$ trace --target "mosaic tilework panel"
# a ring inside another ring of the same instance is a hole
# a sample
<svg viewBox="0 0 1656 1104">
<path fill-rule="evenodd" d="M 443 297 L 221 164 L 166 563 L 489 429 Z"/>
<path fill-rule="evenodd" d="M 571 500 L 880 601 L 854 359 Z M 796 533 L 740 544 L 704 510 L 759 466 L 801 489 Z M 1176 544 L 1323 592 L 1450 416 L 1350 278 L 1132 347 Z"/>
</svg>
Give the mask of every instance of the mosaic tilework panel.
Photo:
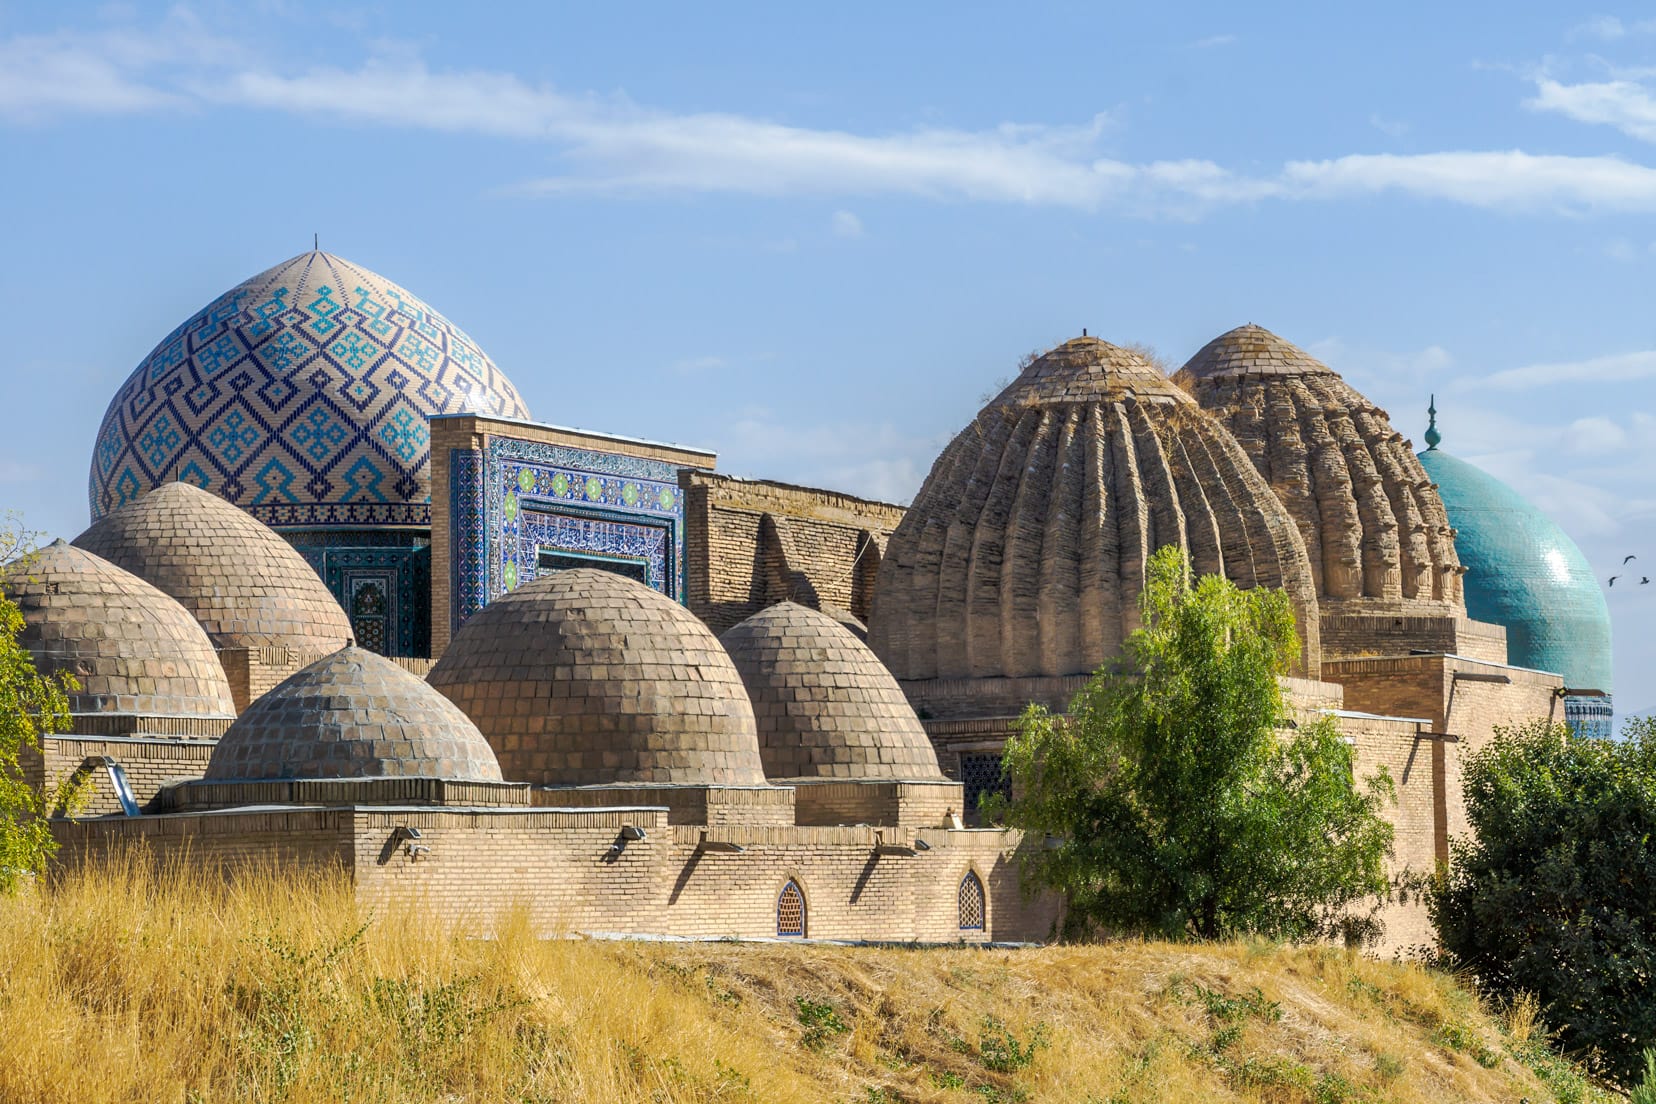
<svg viewBox="0 0 1656 1104">
<path fill-rule="evenodd" d="M 1614 737 L 1614 707 L 1612 697 L 1593 698 L 1581 696 L 1569 696 L 1564 699 L 1566 723 L 1578 737 L 1587 738 L 1606 739 Z"/>
<path fill-rule="evenodd" d="M 470 412 L 520 419 L 530 416 L 515 388 L 468 336 L 423 302 L 384 278 L 329 254 L 314 252 L 297 256 L 231 289 L 166 337 L 135 370 L 112 401 L 97 437 L 89 485 L 93 520 L 174 477 L 211 490 L 272 525 L 429 525 L 429 415 Z"/>
<path fill-rule="evenodd" d="M 454 627 L 490 601 L 535 577 L 542 548 L 644 560 L 652 587 L 683 601 L 683 506 L 677 481 L 679 467 L 660 461 L 492 436 L 483 452 L 456 450 L 450 453 Z"/>
<path fill-rule="evenodd" d="M 404 533 L 360 531 L 292 533 L 286 535 L 322 578 L 350 618 L 357 645 L 385 656 L 427 656 L 430 648 L 430 541 Z"/>
</svg>

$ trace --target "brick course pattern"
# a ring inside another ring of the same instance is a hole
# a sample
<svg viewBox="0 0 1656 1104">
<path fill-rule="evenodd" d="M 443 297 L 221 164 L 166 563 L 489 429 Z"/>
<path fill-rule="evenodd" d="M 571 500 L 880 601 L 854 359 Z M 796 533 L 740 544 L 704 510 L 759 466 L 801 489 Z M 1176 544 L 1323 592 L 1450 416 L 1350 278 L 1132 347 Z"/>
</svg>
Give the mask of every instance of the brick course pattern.
<svg viewBox="0 0 1656 1104">
<path fill-rule="evenodd" d="M 19 605 L 26 624 L 19 640 L 45 674 L 65 672 L 75 677 L 80 687 L 69 695 L 70 712 L 76 714 L 229 719 L 234 716 L 234 705 L 225 675 L 205 633 L 183 606 L 144 580 L 94 555 L 60 540 L 4 569 L 4 591 Z"/>
<path fill-rule="evenodd" d="M 1236 442 L 1181 389 L 1139 356 L 1092 337 L 1068 341 L 1031 363 L 942 453 L 887 548 L 880 572 L 869 642 L 898 679 L 1064 676 L 1090 672 L 1115 655 L 1139 622 L 1138 601 L 1149 555 L 1167 543 L 1185 547 L 1198 574 L 1223 574 L 1242 587 L 1285 587 L 1299 616 L 1304 667 L 1314 673 L 1320 662 L 1315 581 L 1295 524 Z"/>
<path fill-rule="evenodd" d="M 225 733 L 215 749 L 206 773 L 208 781 L 301 779 L 420 778 L 498 782 L 502 778 L 495 756 L 475 725 L 454 704 L 422 680 L 387 659 L 352 646 L 309 665 L 254 702 Z"/>
<path fill-rule="evenodd" d="M 1444 505 L 1408 441 L 1392 427 L 1386 412 L 1374 406 L 1327 366 L 1266 329 L 1249 324 L 1220 335 L 1197 352 L 1173 378 L 1224 423 L 1293 517 L 1309 555 L 1323 615 L 1363 613 L 1465 615 L 1461 567 Z"/>
<path fill-rule="evenodd" d="M 460 923 L 467 931 L 486 935 L 501 921 L 520 914 L 542 935 L 584 932 L 705 937 L 776 938 L 778 894 L 791 879 L 805 898 L 805 935 L 810 938 L 944 942 L 1047 938 L 1057 907 L 1049 896 L 1026 902 L 1019 891 L 1016 851 L 1023 844 L 1017 832 L 926 829 L 671 826 L 661 808 L 545 809 L 361 807 L 250 809 L 111 820 L 54 821 L 61 865 L 140 842 L 158 862 L 187 848 L 192 862 L 234 871 L 260 865 L 345 870 L 365 907 L 417 906 L 435 922 Z M 962 929 L 958 887 L 968 872 L 982 880 L 987 898 L 983 929 Z M 419 851 L 413 851 L 394 834 L 400 826 L 420 830 Z M 629 840 L 621 832 L 641 828 L 644 838 Z"/>
<path fill-rule="evenodd" d="M 542 577 L 487 605 L 467 621 L 429 675 L 429 682 L 466 712 L 494 748 L 505 779 L 544 785 L 595 785 L 637 783 L 681 783 L 695 785 L 760 785 L 765 782 L 751 707 L 739 675 L 715 636 L 689 610 L 647 586 L 602 570 L 573 569 Z"/>
<path fill-rule="evenodd" d="M 133 737 L 88 738 L 76 735 L 50 735 L 42 737 L 40 750 L 25 759 L 24 781 L 41 790 L 79 774 L 88 782 L 87 804 L 78 810 L 78 816 L 99 816 L 123 812 L 104 766 L 109 759 L 121 765 L 137 804 L 148 811 L 166 786 L 202 775 L 215 741 Z"/>
<path fill-rule="evenodd" d="M 879 779 L 940 780 L 942 776 L 929 739 L 898 685 L 871 650 L 830 615 L 785 601 L 765 609 L 726 631 L 720 639 L 742 677 L 755 713 L 761 755 L 768 778 Z"/>
<path fill-rule="evenodd" d="M 216 647 L 223 649 L 284 647 L 313 659 L 337 650 L 351 641 L 352 631 L 344 611 L 305 559 L 274 531 L 232 503 L 186 483 L 172 481 L 105 516 L 74 540 L 74 544 L 133 572 L 178 600 L 202 625 Z"/>
<path fill-rule="evenodd" d="M 866 635 L 879 564 L 887 542 L 903 516 L 904 508 L 836 492 L 689 470 L 679 476 L 686 507 L 687 605 L 719 633 L 775 602 L 790 601 L 828 613 L 860 635 Z"/>
</svg>

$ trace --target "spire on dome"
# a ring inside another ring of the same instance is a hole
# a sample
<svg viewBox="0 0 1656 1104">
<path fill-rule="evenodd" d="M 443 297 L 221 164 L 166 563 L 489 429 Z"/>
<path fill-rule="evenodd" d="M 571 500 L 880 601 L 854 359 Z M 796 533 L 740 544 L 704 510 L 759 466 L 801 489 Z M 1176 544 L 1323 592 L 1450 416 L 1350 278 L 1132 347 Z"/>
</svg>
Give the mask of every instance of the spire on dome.
<svg viewBox="0 0 1656 1104">
<path fill-rule="evenodd" d="M 1436 426 L 1435 394 L 1432 394 L 1429 406 L 1429 425 L 1424 435 L 1424 439 L 1427 445 L 1427 450 L 1431 451 L 1436 449 L 1442 438 Z"/>
</svg>

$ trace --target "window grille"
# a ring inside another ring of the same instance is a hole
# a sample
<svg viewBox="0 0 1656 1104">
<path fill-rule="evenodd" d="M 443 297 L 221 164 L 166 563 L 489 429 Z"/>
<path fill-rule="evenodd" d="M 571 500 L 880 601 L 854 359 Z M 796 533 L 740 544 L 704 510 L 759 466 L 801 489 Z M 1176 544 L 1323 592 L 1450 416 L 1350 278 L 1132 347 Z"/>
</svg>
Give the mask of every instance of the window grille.
<svg viewBox="0 0 1656 1104">
<path fill-rule="evenodd" d="M 959 885 L 958 897 L 959 913 L 959 928 L 963 931 L 983 931 L 985 927 L 985 904 L 984 889 L 981 881 L 975 873 L 968 871 Z"/>
<path fill-rule="evenodd" d="M 960 757 L 961 781 L 963 785 L 963 799 L 966 813 L 975 819 L 978 815 L 982 798 L 989 794 L 1001 794 L 1011 797 L 1010 782 L 1003 775 L 1001 755 L 994 753 L 962 753 Z"/>
<path fill-rule="evenodd" d="M 802 892 L 796 883 L 790 880 L 783 888 L 779 896 L 777 906 L 777 935 L 785 937 L 804 937 L 806 933 L 806 905 Z"/>
</svg>

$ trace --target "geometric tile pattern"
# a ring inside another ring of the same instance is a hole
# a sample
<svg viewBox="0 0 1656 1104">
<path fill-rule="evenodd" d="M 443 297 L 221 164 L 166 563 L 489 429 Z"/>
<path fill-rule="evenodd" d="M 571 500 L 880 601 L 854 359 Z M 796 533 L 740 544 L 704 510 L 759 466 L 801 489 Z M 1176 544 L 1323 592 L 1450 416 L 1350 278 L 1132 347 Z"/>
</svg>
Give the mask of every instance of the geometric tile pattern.
<svg viewBox="0 0 1656 1104">
<path fill-rule="evenodd" d="M 416 676 L 363 648 L 348 647 L 310 664 L 255 701 L 225 733 L 214 750 L 205 775 L 208 780 L 251 780 L 411 777 L 500 781 L 500 770 L 492 751 L 476 728 L 460 710 Z"/>
<path fill-rule="evenodd" d="M 317 572 L 350 618 L 358 645 L 389 656 L 427 656 L 430 648 L 430 539 L 401 530 L 332 529 L 287 532 L 284 536 Z"/>
<path fill-rule="evenodd" d="M 677 784 L 692 785 L 765 785 L 752 710 L 739 673 L 711 631 L 688 609 L 649 587 L 604 570 L 573 569 L 554 572 L 490 603 L 460 628 L 427 680 L 469 716 L 495 750 L 505 779 L 541 785 Z"/>
<path fill-rule="evenodd" d="M 791 602 L 775 604 L 726 631 L 720 639 L 741 675 L 754 709 L 763 761 L 767 778 L 942 780 L 933 746 L 898 684 L 872 651 L 831 616 Z"/>
<path fill-rule="evenodd" d="M 491 435 L 485 451 L 453 450 L 450 460 L 452 623 L 456 628 L 488 602 L 538 577 L 543 563 L 583 557 L 642 567 L 645 584 L 679 601 L 684 595 L 684 506 L 678 483 L 679 466 L 661 461 Z"/>
<path fill-rule="evenodd" d="M 325 252 L 309 252 L 285 261 L 229 290 L 168 335 L 134 371 L 111 402 L 97 437 L 89 482 L 93 520 L 173 478 L 209 489 L 270 525 L 430 525 L 429 415 L 470 412 L 519 419 L 530 416 L 515 388 L 471 339 L 423 302 L 384 278 Z"/>
</svg>

